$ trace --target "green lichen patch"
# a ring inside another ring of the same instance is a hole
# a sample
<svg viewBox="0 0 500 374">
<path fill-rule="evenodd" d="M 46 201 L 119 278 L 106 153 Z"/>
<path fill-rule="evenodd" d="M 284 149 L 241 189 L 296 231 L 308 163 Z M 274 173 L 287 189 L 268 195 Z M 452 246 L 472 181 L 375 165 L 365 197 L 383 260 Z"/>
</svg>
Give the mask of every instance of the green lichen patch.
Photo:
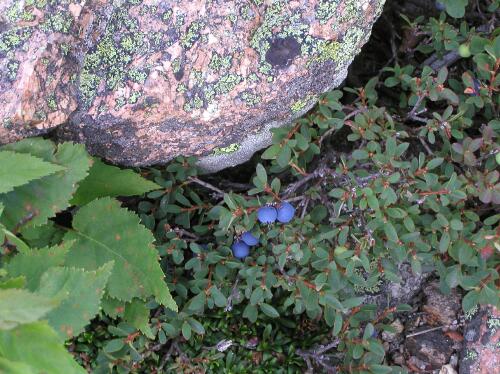
<svg viewBox="0 0 500 374">
<path fill-rule="evenodd" d="M 201 20 L 196 20 L 198 21 L 193 21 L 189 26 L 187 30 L 181 38 L 181 39 L 180 43 L 183 48 L 188 49 L 192 48 L 192 47 L 196 41 L 200 38 L 201 34 L 200 35 L 201 30 L 205 27 L 205 22 Z"/>
<path fill-rule="evenodd" d="M 73 22 L 73 17 L 67 12 L 59 11 L 55 13 L 48 15 L 45 21 L 40 27 L 40 29 L 46 32 L 52 32 L 69 33 L 71 29 Z"/>
<path fill-rule="evenodd" d="M 317 100 L 317 95 L 308 95 L 308 96 L 301 100 L 296 101 L 291 105 L 290 109 L 293 113 L 297 113 L 300 112 L 313 102 Z"/>
<path fill-rule="evenodd" d="M 260 95 L 253 93 L 250 91 L 246 91 L 241 93 L 241 99 L 245 102 L 247 106 L 252 107 L 256 105 L 262 101 L 262 97 Z"/>
<path fill-rule="evenodd" d="M 335 16 L 338 7 L 339 1 L 340 0 L 321 0 L 317 6 L 316 9 L 316 18 L 319 20 L 320 24 L 325 24 Z"/>
<path fill-rule="evenodd" d="M 47 99 L 46 101 L 47 107 L 48 107 L 50 111 L 55 111 L 57 108 L 57 103 L 55 94 L 50 94 Z"/>
<path fill-rule="evenodd" d="M 13 81 L 16 79 L 18 70 L 20 65 L 20 62 L 16 60 L 9 60 L 7 64 L 7 68 L 6 73 L 7 79 L 11 80 L 9 81 Z"/>
<path fill-rule="evenodd" d="M 241 148 L 241 145 L 236 143 L 233 143 L 226 147 L 218 147 L 214 148 L 212 155 L 216 155 L 214 156 L 228 154 L 233 153 L 237 151 Z"/>
<path fill-rule="evenodd" d="M 80 97 L 84 107 L 89 107 L 97 95 L 97 89 L 101 81 L 104 79 L 106 88 L 111 91 L 115 90 L 119 86 L 129 80 L 136 83 L 144 83 L 147 77 L 147 70 L 131 68 L 129 66 L 136 54 L 147 52 L 144 48 L 146 35 L 139 31 L 137 20 L 131 19 L 125 9 L 117 9 L 111 18 L 112 20 L 106 30 L 104 35 L 93 50 L 85 56 L 79 82 Z"/>
<path fill-rule="evenodd" d="M 224 75 L 217 81 L 217 82 L 214 86 L 215 93 L 219 95 L 226 94 L 230 92 L 243 80 L 242 76 L 241 76 L 237 74 L 232 73 Z"/>
<path fill-rule="evenodd" d="M 209 68 L 215 71 L 218 71 L 227 69 L 231 66 L 232 62 L 232 56 L 230 55 L 221 55 L 216 52 L 215 51 L 212 55 L 209 65 Z"/>
<path fill-rule="evenodd" d="M 15 50 L 15 49 L 22 48 L 23 44 L 29 39 L 32 34 L 33 30 L 30 28 L 17 28 L 7 31 L 0 35 L 0 58 L 2 54 L 7 54 Z"/>
</svg>

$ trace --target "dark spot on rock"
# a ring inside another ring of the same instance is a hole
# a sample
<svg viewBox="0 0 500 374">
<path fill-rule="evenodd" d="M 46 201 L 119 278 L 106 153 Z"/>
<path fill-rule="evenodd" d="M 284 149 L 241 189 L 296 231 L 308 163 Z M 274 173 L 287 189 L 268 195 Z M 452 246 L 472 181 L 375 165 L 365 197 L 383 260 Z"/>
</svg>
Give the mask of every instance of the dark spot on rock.
<svg viewBox="0 0 500 374">
<path fill-rule="evenodd" d="M 488 332 L 487 330 L 481 338 L 481 344 L 485 346 L 487 346 L 490 342 L 492 334 L 492 332 L 490 329 Z"/>
<path fill-rule="evenodd" d="M 182 64 L 176 72 L 174 72 L 174 77 L 179 81 L 183 78 L 184 74 L 184 67 Z"/>
<path fill-rule="evenodd" d="M 289 66 L 293 59 L 300 54 L 300 45 L 295 38 L 289 36 L 284 38 L 278 38 L 270 41 L 270 48 L 266 53 L 265 60 L 269 63 L 274 67 L 279 68 L 283 68 Z"/>
</svg>

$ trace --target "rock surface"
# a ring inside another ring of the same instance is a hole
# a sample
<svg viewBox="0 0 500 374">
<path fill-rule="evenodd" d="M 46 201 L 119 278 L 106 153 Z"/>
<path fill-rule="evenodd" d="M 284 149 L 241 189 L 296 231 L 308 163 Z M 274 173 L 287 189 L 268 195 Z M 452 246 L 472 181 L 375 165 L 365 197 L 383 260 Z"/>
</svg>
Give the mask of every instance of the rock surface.
<svg viewBox="0 0 500 374">
<path fill-rule="evenodd" d="M 340 84 L 345 78 L 349 64 L 369 37 L 372 25 L 381 12 L 384 0 L 174 0 L 160 1 L 148 0 L 88 1 L 2 0 L 0 9 L 0 143 L 11 142 L 24 137 L 39 134 L 64 123 L 57 133 L 60 138 L 85 142 L 91 152 L 117 164 L 146 165 L 165 162 L 179 155 L 208 156 L 201 162 L 205 168 L 214 170 L 241 162 L 270 141 L 269 128 L 289 123 L 309 109 L 320 94 Z"/>
<path fill-rule="evenodd" d="M 483 306 L 473 313 L 469 313 L 464 330 L 464 346 L 461 357 L 459 374 L 500 374 L 500 311 L 493 306 Z"/>
</svg>

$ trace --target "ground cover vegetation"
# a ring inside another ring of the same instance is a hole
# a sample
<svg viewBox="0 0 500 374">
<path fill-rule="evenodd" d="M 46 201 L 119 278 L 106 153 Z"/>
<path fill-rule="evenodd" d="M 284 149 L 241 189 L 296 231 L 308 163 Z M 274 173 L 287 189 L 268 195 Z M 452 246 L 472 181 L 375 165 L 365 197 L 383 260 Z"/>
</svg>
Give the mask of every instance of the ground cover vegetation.
<svg viewBox="0 0 500 374">
<path fill-rule="evenodd" d="M 219 372 L 232 373 L 263 372 L 404 373 L 406 369 L 389 361 L 380 338 L 383 331 L 393 332 L 392 319 L 411 310 L 413 306 L 386 299 L 385 303 L 367 303 L 367 296 L 380 295 L 388 283 L 401 281 L 403 263 L 415 274 L 432 272 L 439 280 L 440 292 L 461 291 L 463 312 L 469 313 L 479 304 L 498 304 L 498 276 L 500 237 L 499 131 L 500 33 L 496 26 L 499 1 L 447 1 L 437 3 L 422 17 L 401 13 L 397 3 L 391 1 L 345 85 L 322 96 L 314 109 L 290 126 L 274 130 L 273 144 L 243 166 L 214 175 L 202 175 L 194 158 L 179 158 L 166 166 L 137 170 L 119 169 L 89 155 L 82 146 L 70 143 L 55 144 L 50 138 L 27 139 L 0 148 L 0 371 L 8 373 L 73 373 L 89 371 L 98 373 Z"/>
</svg>

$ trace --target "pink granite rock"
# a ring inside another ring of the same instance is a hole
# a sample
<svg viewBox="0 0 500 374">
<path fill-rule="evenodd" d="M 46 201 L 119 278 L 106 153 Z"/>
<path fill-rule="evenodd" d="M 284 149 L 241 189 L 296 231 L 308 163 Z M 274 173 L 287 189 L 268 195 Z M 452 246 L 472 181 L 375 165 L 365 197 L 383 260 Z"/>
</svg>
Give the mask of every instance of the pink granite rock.
<svg viewBox="0 0 500 374">
<path fill-rule="evenodd" d="M 469 316 L 464 329 L 464 346 L 461 357 L 459 371 L 460 374 L 500 374 L 500 312 L 495 306 L 483 306 L 476 312 Z"/>
<path fill-rule="evenodd" d="M 0 82 L 3 92 L 0 97 L 7 109 L 0 109 L 0 144 L 65 124 L 58 132 L 59 137 L 86 143 L 91 152 L 118 164 L 145 165 L 165 162 L 179 155 L 209 156 L 204 159 L 206 169 L 217 169 L 242 162 L 270 140 L 269 128 L 289 123 L 309 109 L 320 94 L 338 85 L 344 80 L 349 65 L 369 36 L 372 25 L 382 10 L 384 0 L 203 0 L 175 1 L 131 0 L 119 2 L 89 1 L 81 8 L 78 3 L 26 1 L 21 9 L 18 1 L 8 0 L 1 14 L 16 14 L 13 18 L 2 16 L 0 31 Z M 16 60 L 21 64 L 15 75 L 8 75 L 7 65 Z M 24 40 L 1 49 L 12 33 Z M 33 25 L 24 22 L 26 12 L 34 15 Z"/>
</svg>

